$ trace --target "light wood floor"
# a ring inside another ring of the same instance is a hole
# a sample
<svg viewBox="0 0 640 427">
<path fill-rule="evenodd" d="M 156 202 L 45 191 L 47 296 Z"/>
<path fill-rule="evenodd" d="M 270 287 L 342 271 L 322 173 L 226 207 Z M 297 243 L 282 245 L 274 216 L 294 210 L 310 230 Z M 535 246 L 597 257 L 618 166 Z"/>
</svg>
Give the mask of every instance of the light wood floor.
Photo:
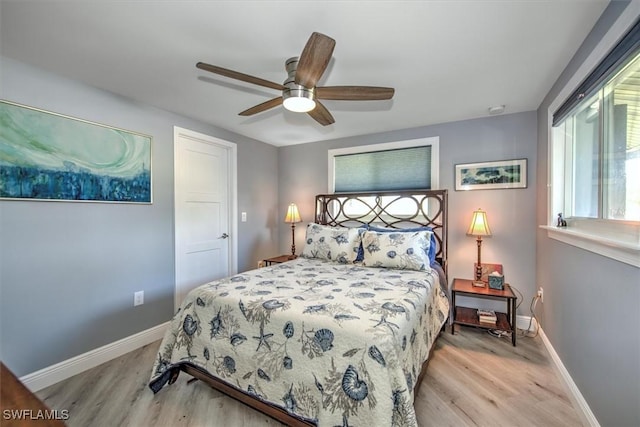
<svg viewBox="0 0 640 427">
<path fill-rule="evenodd" d="M 439 338 L 424 381 L 415 401 L 417 415 L 420 426 L 564 426 L 583 426 L 581 418 L 575 410 L 540 338 L 520 338 L 515 349 L 507 339 L 495 338 L 476 328 L 464 328 L 453 337 L 449 329 Z M 190 377 L 182 373 L 177 382 L 154 395 L 147 385 L 160 342 L 156 342 L 40 391 L 36 394 L 52 409 L 68 409 L 70 416 L 68 427 L 105 426 L 159 427 L 170 426 L 280 426 L 281 424 L 221 394 L 199 381 L 187 383 Z"/>
</svg>

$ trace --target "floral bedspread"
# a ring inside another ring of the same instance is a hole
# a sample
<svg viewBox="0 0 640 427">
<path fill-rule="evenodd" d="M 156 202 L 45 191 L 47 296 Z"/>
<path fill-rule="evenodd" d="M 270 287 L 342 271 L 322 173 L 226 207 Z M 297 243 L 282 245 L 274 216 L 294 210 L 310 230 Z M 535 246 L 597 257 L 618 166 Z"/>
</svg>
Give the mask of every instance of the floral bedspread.
<svg viewBox="0 0 640 427">
<path fill-rule="evenodd" d="M 417 426 L 413 403 L 413 390 L 423 363 L 449 312 L 447 294 L 441 290 L 436 270 L 416 271 L 365 267 L 355 264 L 344 265 L 316 259 L 299 258 L 292 261 L 239 274 L 198 287 L 189 293 L 173 320 L 162 342 L 151 375 L 150 388 L 156 393 L 167 383 L 173 371 L 182 364 L 195 365 L 252 396 L 279 406 L 298 418 L 313 421 L 319 426 L 368 425 Z"/>
</svg>

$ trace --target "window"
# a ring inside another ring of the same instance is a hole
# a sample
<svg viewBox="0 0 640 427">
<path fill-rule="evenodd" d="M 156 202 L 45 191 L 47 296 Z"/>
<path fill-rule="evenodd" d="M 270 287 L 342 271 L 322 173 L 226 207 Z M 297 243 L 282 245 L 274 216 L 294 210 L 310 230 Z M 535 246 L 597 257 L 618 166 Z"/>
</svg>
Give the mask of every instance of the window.
<svg viewBox="0 0 640 427">
<path fill-rule="evenodd" d="M 329 193 L 349 192 L 384 191 L 389 190 L 434 189 L 438 188 L 438 179 L 439 137 L 433 137 L 419 139 L 328 150 L 329 182 Z"/>
<path fill-rule="evenodd" d="M 586 99 L 576 107 L 575 112 L 570 114 L 556 126 L 554 133 L 554 142 L 563 145 L 565 174 L 564 183 L 564 211 L 566 217 L 591 218 L 599 218 L 617 220 L 640 221 L 640 127 L 640 54 L 637 54 L 632 62 L 627 65 L 594 95 Z"/>
<path fill-rule="evenodd" d="M 553 230 L 550 236 L 640 267 L 640 22 L 636 23 L 631 29 L 562 105 L 554 112 L 550 154 L 551 180 L 551 194 L 549 218 L 550 225 L 555 224 L 556 213 L 562 213 L 569 223 L 566 230 Z M 575 239 L 588 241 L 577 245 Z"/>
<path fill-rule="evenodd" d="M 437 189 L 439 182 L 439 137 L 432 137 L 419 139 L 329 150 L 328 154 L 329 180 L 329 193 L 424 189 Z M 413 199 L 401 199 L 394 202 L 387 211 L 395 216 L 410 215 L 414 214 L 417 208 Z M 371 209 L 361 202 L 351 201 L 345 205 L 345 214 L 350 217 L 358 217 Z M 385 205 L 391 201 L 383 197 L 382 204 Z M 369 205 L 374 206 L 373 196 Z"/>
</svg>

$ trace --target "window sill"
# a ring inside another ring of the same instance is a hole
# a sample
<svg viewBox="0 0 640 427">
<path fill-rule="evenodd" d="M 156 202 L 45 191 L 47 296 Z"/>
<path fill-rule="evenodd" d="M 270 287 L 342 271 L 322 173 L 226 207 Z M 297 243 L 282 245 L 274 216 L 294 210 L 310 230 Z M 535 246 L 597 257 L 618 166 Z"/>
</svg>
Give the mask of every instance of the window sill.
<svg viewBox="0 0 640 427">
<path fill-rule="evenodd" d="M 626 242 L 599 235 L 588 233 L 582 230 L 578 231 L 570 228 L 560 228 L 553 226 L 541 225 L 539 228 L 547 230 L 548 237 L 598 254 L 636 267 L 640 267 L 640 244 L 631 242 Z"/>
</svg>

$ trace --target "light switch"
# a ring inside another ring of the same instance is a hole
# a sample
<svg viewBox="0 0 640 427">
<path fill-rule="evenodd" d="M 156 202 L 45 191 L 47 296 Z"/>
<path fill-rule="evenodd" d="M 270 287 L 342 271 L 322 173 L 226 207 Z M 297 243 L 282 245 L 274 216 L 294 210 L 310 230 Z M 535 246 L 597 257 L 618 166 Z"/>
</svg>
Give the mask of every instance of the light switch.
<svg viewBox="0 0 640 427">
<path fill-rule="evenodd" d="M 241 222 L 246 222 L 247 220 L 247 214 L 246 212 L 242 212 L 241 215 Z"/>
</svg>

